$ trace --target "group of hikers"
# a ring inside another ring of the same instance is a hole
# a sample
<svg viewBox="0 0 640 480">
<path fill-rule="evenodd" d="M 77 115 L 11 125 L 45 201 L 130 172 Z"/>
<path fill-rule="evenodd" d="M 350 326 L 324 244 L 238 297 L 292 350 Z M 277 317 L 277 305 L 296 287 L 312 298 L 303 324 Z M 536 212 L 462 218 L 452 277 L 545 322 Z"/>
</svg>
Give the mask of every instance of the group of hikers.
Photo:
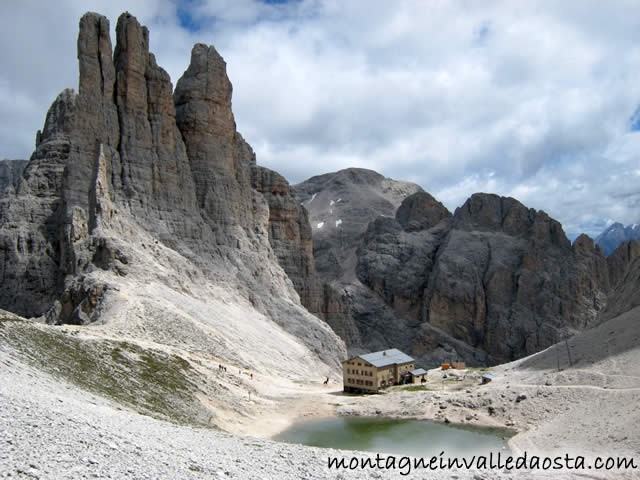
<svg viewBox="0 0 640 480">
<path fill-rule="evenodd" d="M 227 372 L 227 367 L 222 365 L 223 364 L 219 364 L 218 367 L 218 369 L 222 371 Z M 248 374 L 252 380 L 253 378 L 253 373 L 248 373 Z M 239 369 L 239 373 L 240 375 L 243 373 L 242 370 Z"/>
<path fill-rule="evenodd" d="M 219 364 L 218 367 L 218 369 L 222 371 L 227 372 L 227 367 L 226 367 L 221 364 Z M 327 377 L 325 381 L 323 383 L 324 385 L 328 385 L 330 379 Z M 253 378 L 253 373 L 248 373 L 248 374 L 252 380 Z M 243 373 L 241 369 L 239 369 L 239 375 L 243 375 L 241 374 Z"/>
</svg>

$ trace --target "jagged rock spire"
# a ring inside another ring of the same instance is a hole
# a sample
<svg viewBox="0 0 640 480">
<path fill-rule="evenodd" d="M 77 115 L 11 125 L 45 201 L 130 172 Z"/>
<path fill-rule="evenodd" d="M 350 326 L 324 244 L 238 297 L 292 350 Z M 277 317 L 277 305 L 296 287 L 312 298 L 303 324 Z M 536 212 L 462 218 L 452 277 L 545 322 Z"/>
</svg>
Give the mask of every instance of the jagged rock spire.
<svg viewBox="0 0 640 480">
<path fill-rule="evenodd" d="M 215 48 L 199 44 L 193 48 L 191 65 L 177 85 L 175 99 L 169 75 L 159 66 L 149 48 L 149 31 L 127 12 L 119 17 L 116 28 L 116 46 L 112 55 L 109 22 L 103 15 L 89 12 L 80 19 L 77 47 L 80 74 L 79 93 L 66 89 L 52 104 L 42 133 L 37 136 L 37 148 L 25 170 L 20 197 L 0 205 L 0 271 L 13 279 L 0 285 L 0 306 L 29 316 L 41 314 L 56 301 L 52 321 L 84 321 L 91 316 L 74 314 L 84 297 L 84 277 L 95 268 L 116 269 L 113 238 L 128 238 L 139 228 L 185 255 L 196 256 L 213 265 L 222 251 L 235 262 L 237 283 L 274 285 L 280 281 L 279 294 L 295 299 L 295 292 L 276 262 L 292 274 L 301 293 L 310 290 L 306 286 L 313 272 L 308 220 L 283 179 L 261 184 L 259 193 L 251 184 L 256 155 L 236 130 L 231 105 L 232 87 L 226 73 L 226 64 Z M 270 195 L 277 188 L 277 198 Z"/>
<path fill-rule="evenodd" d="M 115 81 L 115 69 L 112 57 L 112 47 L 109 29 L 109 20 L 105 17 L 96 13 L 88 12 L 80 20 L 78 40 L 77 44 L 79 67 L 79 94 L 85 96 L 99 95 L 112 101 Z"/>
</svg>

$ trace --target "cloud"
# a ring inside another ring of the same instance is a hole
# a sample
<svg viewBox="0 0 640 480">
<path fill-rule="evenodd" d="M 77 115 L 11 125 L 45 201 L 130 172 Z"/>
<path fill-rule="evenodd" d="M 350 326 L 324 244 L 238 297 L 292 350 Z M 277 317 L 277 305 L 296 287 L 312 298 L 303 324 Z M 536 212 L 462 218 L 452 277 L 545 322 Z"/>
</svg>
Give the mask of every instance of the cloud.
<svg viewBox="0 0 640 480">
<path fill-rule="evenodd" d="M 353 166 L 373 168 L 388 176 L 416 181 L 453 210 L 475 191 L 489 191 L 514 197 L 557 218 L 572 235 L 584 231 L 594 236 L 610 220 L 632 223 L 640 221 L 638 175 L 640 84 L 635 80 L 640 69 L 640 6 L 634 1 L 495 2 L 444 1 L 440 2 L 303 0 L 297 1 L 215 0 L 110 2 L 106 11 L 101 3 L 75 0 L 39 5 L 40 12 L 21 4 L 0 6 L 2 44 L 14 47 L 1 52 L 0 95 L 2 157 L 24 157 L 30 154 L 36 129 L 41 127 L 47 107 L 62 88 L 77 85 L 75 42 L 78 18 L 88 7 L 106 14 L 114 25 L 120 11 L 128 9 L 151 29 L 151 49 L 175 82 L 188 65 L 190 48 L 197 41 L 215 45 L 226 61 L 234 90 L 234 110 L 238 128 L 255 150 L 260 163 L 282 172 L 292 183 L 325 172 Z"/>
</svg>

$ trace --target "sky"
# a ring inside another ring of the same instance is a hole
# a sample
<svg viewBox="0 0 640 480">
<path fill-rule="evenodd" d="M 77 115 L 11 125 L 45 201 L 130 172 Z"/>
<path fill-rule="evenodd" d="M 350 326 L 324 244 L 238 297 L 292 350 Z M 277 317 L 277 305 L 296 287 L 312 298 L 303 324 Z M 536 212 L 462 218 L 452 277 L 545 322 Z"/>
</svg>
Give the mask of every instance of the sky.
<svg viewBox="0 0 640 480">
<path fill-rule="evenodd" d="M 188 65 L 192 46 L 198 42 L 214 45 L 225 59 L 233 88 L 233 106 L 237 127 L 256 152 L 258 163 L 278 171 L 293 184 L 317 175 L 349 167 L 370 168 L 392 178 L 416 182 L 453 211 L 476 191 L 515 197 L 529 207 L 542 210 L 561 222 L 570 239 L 582 232 L 595 236 L 614 221 L 640 224 L 640 3 L 635 0 L 480 1 L 470 0 L 189 0 L 101 1 L 74 0 L 40 1 L 27 0 L 0 4 L 0 158 L 30 158 L 37 130 L 43 125 L 47 109 L 61 90 L 78 86 L 76 43 L 79 17 L 88 9 L 104 14 L 111 20 L 112 36 L 119 14 L 127 10 L 150 28 L 150 49 L 175 84 Z"/>
</svg>

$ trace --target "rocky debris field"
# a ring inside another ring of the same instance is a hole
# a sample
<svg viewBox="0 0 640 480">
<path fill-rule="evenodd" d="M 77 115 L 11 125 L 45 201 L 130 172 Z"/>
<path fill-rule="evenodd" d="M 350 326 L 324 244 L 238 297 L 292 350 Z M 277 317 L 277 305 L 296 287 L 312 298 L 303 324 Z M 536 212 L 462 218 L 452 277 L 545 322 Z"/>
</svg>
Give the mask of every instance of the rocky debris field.
<svg viewBox="0 0 640 480">
<path fill-rule="evenodd" d="M 130 479 L 203 479 L 213 480 L 278 479 L 282 480 L 376 478 L 416 478 L 443 479 L 466 478 L 483 479 L 496 478 L 486 472 L 465 473 L 439 472 L 426 475 L 422 471 L 405 477 L 398 472 L 370 470 L 328 470 L 327 456 L 375 458 L 373 454 L 306 447 L 231 435 L 211 429 L 181 425 L 159 420 L 133 412 L 100 396 L 89 393 L 22 362 L 16 352 L 5 344 L 0 344 L 0 475 L 4 479 L 70 479 L 93 478 Z"/>
<path fill-rule="evenodd" d="M 619 331 L 621 335 L 610 335 L 606 346 L 622 351 L 616 356 L 600 358 L 593 342 L 603 334 L 599 330 L 579 337 L 568 344 L 574 355 L 575 368 L 552 368 L 559 357 L 553 348 L 527 359 L 485 370 L 475 369 L 452 371 L 430 370 L 426 389 L 409 386 L 395 387 L 380 395 L 358 396 L 340 394 L 334 381 L 324 392 L 315 391 L 305 397 L 295 393 L 274 395 L 283 385 L 275 385 L 270 408 L 264 404 L 265 392 L 255 392 L 263 404 L 260 415 L 254 415 L 253 431 L 247 425 L 247 436 L 229 434 L 216 429 L 185 424 L 184 416 L 165 414 L 165 419 L 134 401 L 110 396 L 92 387 L 97 370 L 121 367 L 120 362 L 96 360 L 99 366 L 87 370 L 87 378 L 81 381 L 70 376 L 55 347 L 50 351 L 19 347 L 7 335 L 8 330 L 26 328 L 24 319 L 4 319 L 0 347 L 0 478 L 74 479 L 78 478 L 185 479 L 287 479 L 414 478 L 418 479 L 571 478 L 633 479 L 635 472 L 564 472 L 462 471 L 414 472 L 407 477 L 396 471 L 372 469 L 338 470 L 327 468 L 328 457 L 376 459 L 371 453 L 350 452 L 283 444 L 255 437 L 274 415 L 288 415 L 290 423 L 322 414 L 423 418 L 455 424 L 508 428 L 517 433 L 509 442 L 514 454 L 558 455 L 565 452 L 582 455 L 638 455 L 640 439 L 635 427 L 640 393 L 635 329 L 638 311 L 602 325 L 601 331 Z M 129 385 L 145 379 L 145 361 L 127 364 L 130 371 Z M 480 375 L 488 372 L 495 376 L 490 384 L 480 385 Z M 55 327 L 26 324 L 31 328 L 46 331 Z M 236 403 L 239 417 L 247 414 L 240 403 Z M 157 362 L 168 359 L 158 353 Z"/>
</svg>

